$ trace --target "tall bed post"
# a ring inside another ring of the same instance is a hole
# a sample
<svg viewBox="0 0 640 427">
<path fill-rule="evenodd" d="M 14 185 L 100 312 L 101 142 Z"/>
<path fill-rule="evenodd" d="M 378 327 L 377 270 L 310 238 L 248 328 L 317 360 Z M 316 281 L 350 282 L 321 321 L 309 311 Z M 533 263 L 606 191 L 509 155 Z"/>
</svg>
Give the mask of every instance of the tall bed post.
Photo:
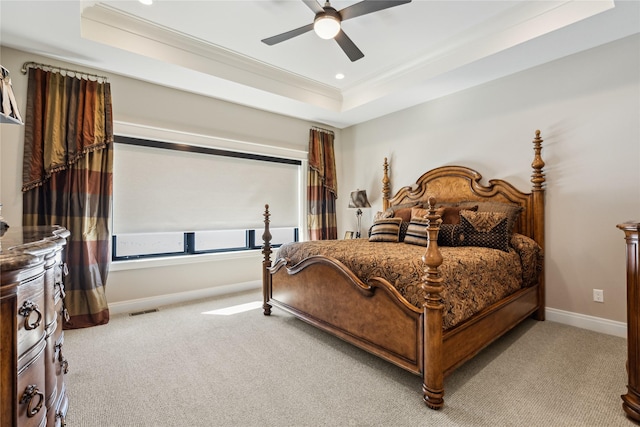
<svg viewBox="0 0 640 427">
<path fill-rule="evenodd" d="M 543 139 L 540 136 L 540 130 L 536 130 L 533 142 L 535 155 L 532 164 L 533 171 L 531 180 L 532 184 L 534 215 L 533 233 L 534 239 L 544 251 L 545 245 L 545 237 L 544 233 L 545 227 L 545 177 L 543 170 L 545 163 L 541 156 L 541 152 Z M 545 320 L 545 279 L 544 262 L 540 271 L 538 293 L 539 308 L 535 314 L 535 318 L 541 321 Z"/>
<path fill-rule="evenodd" d="M 271 306 L 268 302 L 271 294 L 271 275 L 269 271 L 271 265 L 271 261 L 270 257 L 272 252 L 270 243 L 272 236 L 269 229 L 270 221 L 269 205 L 265 203 L 265 211 L 263 215 L 264 217 L 265 230 L 262 236 L 264 243 L 262 251 L 263 257 L 263 311 L 264 315 L 271 315 Z"/>
<path fill-rule="evenodd" d="M 444 306 L 442 302 L 441 292 L 443 291 L 443 279 L 437 268 L 443 263 L 443 258 L 437 243 L 441 217 L 436 212 L 435 206 L 436 202 L 434 197 L 430 197 L 428 201 L 428 225 L 427 229 L 428 239 L 427 248 L 422 258 L 425 274 L 422 278 L 421 286 L 425 294 L 425 301 L 423 305 L 424 314 L 423 337 L 423 398 L 428 407 L 439 410 L 444 404 L 443 341 L 443 314 Z"/>
<path fill-rule="evenodd" d="M 382 190 L 383 198 L 383 203 L 382 210 L 385 211 L 389 207 L 390 189 L 390 180 L 388 174 L 389 165 L 386 157 L 385 156 L 383 167 L 383 177 L 382 182 L 383 186 Z"/>
</svg>

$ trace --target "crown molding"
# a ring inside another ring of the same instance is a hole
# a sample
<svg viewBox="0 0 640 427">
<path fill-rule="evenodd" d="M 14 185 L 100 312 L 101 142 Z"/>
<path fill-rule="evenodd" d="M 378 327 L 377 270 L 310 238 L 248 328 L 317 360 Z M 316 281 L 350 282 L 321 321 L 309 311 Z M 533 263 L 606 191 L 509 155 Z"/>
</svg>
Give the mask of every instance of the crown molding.
<svg viewBox="0 0 640 427">
<path fill-rule="evenodd" d="M 608 10 L 615 7 L 613 0 L 582 1 L 578 0 L 562 0 L 564 1 L 525 2 L 506 11 L 479 25 L 461 33 L 419 56 L 407 59 L 402 67 L 396 67 L 348 87 L 343 92 L 343 111 L 357 107 L 389 94 L 424 82 L 496 54 Z"/>
<path fill-rule="evenodd" d="M 291 111 L 308 116 L 311 120 L 332 125 L 340 128 L 355 117 L 375 117 L 375 111 L 384 110 L 383 104 L 393 103 L 410 107 L 412 98 L 423 101 L 501 76 L 501 70 L 506 74 L 553 59 L 554 49 L 546 49 L 534 57 L 517 59 L 506 66 L 497 61 L 498 69 L 491 75 L 475 75 L 447 80 L 448 76 L 495 59 L 503 53 L 515 51 L 520 45 L 547 38 L 580 21 L 614 8 L 614 0 L 560 0 L 539 2 L 524 1 L 496 16 L 398 64 L 389 64 L 387 69 L 373 73 L 341 90 L 337 88 L 245 56 L 233 51 L 126 13 L 100 2 L 85 2 L 81 14 L 81 32 L 83 38 L 133 53 L 148 62 L 136 68 L 135 76 L 153 81 L 171 82 L 166 66 L 154 68 L 154 61 L 170 64 L 175 72 L 174 86 L 274 112 Z M 165 73 L 161 77 L 161 67 Z"/>
<path fill-rule="evenodd" d="M 295 100 L 307 103 L 333 111 L 340 111 L 342 106 L 342 96 L 338 89 L 253 59 L 205 41 L 136 17 L 100 3 L 83 8 L 81 15 L 81 34 L 83 38 L 196 71 Z"/>
</svg>

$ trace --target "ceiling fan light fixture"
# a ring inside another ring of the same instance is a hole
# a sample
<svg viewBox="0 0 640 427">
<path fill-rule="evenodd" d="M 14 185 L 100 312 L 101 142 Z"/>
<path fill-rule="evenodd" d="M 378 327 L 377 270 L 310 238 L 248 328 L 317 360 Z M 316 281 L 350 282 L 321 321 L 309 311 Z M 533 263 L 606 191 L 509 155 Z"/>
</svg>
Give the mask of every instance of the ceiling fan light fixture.
<svg viewBox="0 0 640 427">
<path fill-rule="evenodd" d="M 328 14 L 323 14 L 316 18 L 314 22 L 314 31 L 320 38 L 325 39 L 331 39 L 335 37 L 339 32 L 341 28 L 340 21 L 335 17 Z"/>
</svg>

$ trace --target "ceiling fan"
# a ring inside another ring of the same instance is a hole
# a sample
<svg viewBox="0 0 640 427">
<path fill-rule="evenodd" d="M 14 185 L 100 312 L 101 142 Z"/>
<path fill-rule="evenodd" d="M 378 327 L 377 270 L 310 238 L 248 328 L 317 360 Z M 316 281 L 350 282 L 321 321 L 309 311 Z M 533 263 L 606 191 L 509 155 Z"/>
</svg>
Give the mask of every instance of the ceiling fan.
<svg viewBox="0 0 640 427">
<path fill-rule="evenodd" d="M 315 0 L 301 0 L 316 14 L 314 22 L 293 30 L 271 37 L 261 40 L 268 45 L 273 45 L 303 34 L 313 30 L 323 39 L 335 39 L 338 44 L 349 58 L 353 62 L 365 56 L 351 39 L 342 31 L 341 26 L 342 21 L 385 9 L 412 2 L 409 0 L 365 0 L 342 9 L 338 11 L 330 5 L 328 0 L 323 7 Z"/>
</svg>

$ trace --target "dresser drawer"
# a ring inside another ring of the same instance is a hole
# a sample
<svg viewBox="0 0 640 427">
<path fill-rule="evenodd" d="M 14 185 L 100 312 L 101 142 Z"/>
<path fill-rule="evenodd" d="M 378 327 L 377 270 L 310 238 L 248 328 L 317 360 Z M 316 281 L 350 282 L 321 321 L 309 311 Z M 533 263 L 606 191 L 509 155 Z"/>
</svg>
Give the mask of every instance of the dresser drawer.
<svg viewBox="0 0 640 427">
<path fill-rule="evenodd" d="M 41 274 L 24 283 L 18 288 L 17 299 L 17 352 L 19 356 L 28 351 L 34 346 L 44 339 L 45 329 L 45 322 L 44 311 L 45 307 L 44 292 L 44 275 Z M 19 365 L 18 369 L 22 368 Z"/>
<path fill-rule="evenodd" d="M 17 394 L 16 398 L 17 404 L 18 425 L 22 427 L 28 427 L 44 425 L 46 421 L 45 368 L 45 341 L 42 340 L 19 358 L 19 364 L 23 367 L 18 371 L 17 380 Z"/>
</svg>

